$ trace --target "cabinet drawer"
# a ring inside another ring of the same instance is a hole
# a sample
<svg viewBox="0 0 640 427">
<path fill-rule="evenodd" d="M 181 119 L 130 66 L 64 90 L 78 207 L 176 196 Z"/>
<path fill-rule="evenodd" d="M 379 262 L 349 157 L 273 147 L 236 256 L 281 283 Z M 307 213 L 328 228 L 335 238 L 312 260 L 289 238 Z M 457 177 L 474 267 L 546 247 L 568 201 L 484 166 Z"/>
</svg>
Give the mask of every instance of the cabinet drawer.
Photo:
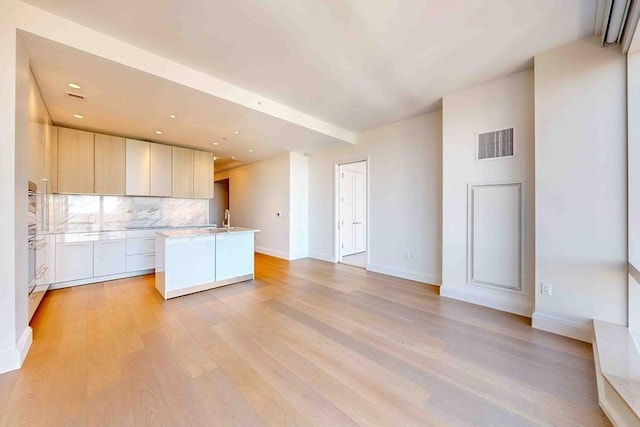
<svg viewBox="0 0 640 427">
<path fill-rule="evenodd" d="M 64 282 L 73 280 L 77 280 L 89 278 L 93 276 L 93 242 L 77 242 L 73 243 L 60 243 L 56 244 L 56 282 Z"/>
<path fill-rule="evenodd" d="M 155 237 L 143 237 L 141 238 L 131 238 L 127 239 L 127 249 L 126 251 L 127 255 L 148 254 L 155 252 Z"/>
<path fill-rule="evenodd" d="M 126 270 L 126 240 L 109 240 L 107 241 L 100 241 L 94 242 L 94 276 L 103 276 L 124 273 Z"/>
<path fill-rule="evenodd" d="M 151 253 L 151 254 L 128 255 L 126 260 L 127 268 L 127 272 L 133 272 L 142 270 L 155 269 L 155 254 Z"/>
</svg>

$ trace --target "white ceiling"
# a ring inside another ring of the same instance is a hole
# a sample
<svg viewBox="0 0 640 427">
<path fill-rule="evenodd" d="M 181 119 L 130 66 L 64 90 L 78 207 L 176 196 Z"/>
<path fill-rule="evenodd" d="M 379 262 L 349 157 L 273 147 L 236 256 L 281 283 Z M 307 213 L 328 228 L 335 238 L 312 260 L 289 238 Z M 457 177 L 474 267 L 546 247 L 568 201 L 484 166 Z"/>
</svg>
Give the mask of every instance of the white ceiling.
<svg viewBox="0 0 640 427">
<path fill-rule="evenodd" d="M 226 81 L 351 131 L 361 131 L 439 108 L 441 96 L 529 67 L 533 56 L 556 46 L 593 34 L 597 0 L 488 0 L 360 1 L 205 1 L 85 0 L 26 0 L 39 7 Z"/>
<path fill-rule="evenodd" d="M 277 118 L 128 67 L 22 31 L 21 37 L 29 54 L 31 68 L 53 121 L 57 125 L 195 148 L 213 152 L 221 159 L 215 164 L 218 171 L 267 158 L 283 151 L 309 152 L 345 144 L 331 137 Z M 67 90 L 87 96 L 86 102 L 69 99 L 66 95 Z M 67 87 L 70 82 L 78 83 L 82 88 L 77 90 Z M 74 118 L 75 114 L 83 115 L 83 119 Z M 155 134 L 156 129 L 163 131 L 161 135 Z M 232 155 L 237 160 L 227 161 Z M 169 118 L 172 113 L 176 119 Z"/>
</svg>

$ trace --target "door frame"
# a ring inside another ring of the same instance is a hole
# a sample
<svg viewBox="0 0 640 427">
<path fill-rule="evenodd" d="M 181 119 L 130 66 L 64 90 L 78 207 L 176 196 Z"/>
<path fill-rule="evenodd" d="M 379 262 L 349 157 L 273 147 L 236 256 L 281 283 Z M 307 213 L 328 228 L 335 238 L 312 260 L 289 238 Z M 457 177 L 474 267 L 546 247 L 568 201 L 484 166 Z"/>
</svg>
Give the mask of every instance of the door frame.
<svg viewBox="0 0 640 427">
<path fill-rule="evenodd" d="M 353 163 L 366 162 L 366 182 L 365 186 L 366 190 L 366 263 L 366 269 L 368 269 L 370 260 L 370 174 L 370 161 L 368 155 L 363 157 L 355 157 L 351 159 L 337 162 L 334 162 L 334 259 L 334 263 L 342 262 L 342 258 L 339 226 L 341 201 L 340 200 L 340 166 Z"/>
</svg>

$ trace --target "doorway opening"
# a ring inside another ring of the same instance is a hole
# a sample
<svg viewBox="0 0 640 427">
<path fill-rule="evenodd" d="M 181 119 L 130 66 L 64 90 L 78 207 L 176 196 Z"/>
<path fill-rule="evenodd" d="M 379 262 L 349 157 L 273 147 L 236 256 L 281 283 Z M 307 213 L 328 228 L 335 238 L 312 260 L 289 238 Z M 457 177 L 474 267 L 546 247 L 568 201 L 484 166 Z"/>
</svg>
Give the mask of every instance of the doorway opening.
<svg viewBox="0 0 640 427">
<path fill-rule="evenodd" d="M 338 164 L 338 180 L 339 186 L 338 209 L 339 262 L 345 264 L 366 269 L 368 261 L 368 241 L 367 237 L 368 223 L 367 197 L 368 181 L 368 175 L 367 160 Z"/>
<path fill-rule="evenodd" d="M 225 210 L 229 208 L 229 179 L 214 181 L 214 198 L 210 200 L 210 224 L 215 224 L 219 227 L 223 226 Z"/>
</svg>

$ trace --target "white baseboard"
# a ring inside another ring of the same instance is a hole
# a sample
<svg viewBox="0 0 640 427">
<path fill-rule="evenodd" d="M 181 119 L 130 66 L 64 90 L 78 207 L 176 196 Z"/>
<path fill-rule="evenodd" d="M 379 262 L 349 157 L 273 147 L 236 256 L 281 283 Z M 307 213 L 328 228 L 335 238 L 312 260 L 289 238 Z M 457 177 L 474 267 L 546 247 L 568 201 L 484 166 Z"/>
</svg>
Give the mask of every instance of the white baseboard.
<svg viewBox="0 0 640 427">
<path fill-rule="evenodd" d="M 399 268 L 370 263 L 367 267 L 368 271 L 384 274 L 409 280 L 430 284 L 438 286 L 441 284 L 441 276 L 421 272 L 402 269 Z"/>
<path fill-rule="evenodd" d="M 333 263 L 337 262 L 334 257 L 333 254 L 322 253 L 314 252 L 310 252 L 309 255 L 310 258 L 317 259 L 319 260 L 328 262 Z"/>
<path fill-rule="evenodd" d="M 257 247 L 257 245 L 254 249 L 255 252 L 267 255 L 286 260 L 289 260 L 289 255 L 287 252 L 261 247 Z"/>
<path fill-rule="evenodd" d="M 593 330 L 591 326 L 567 319 L 549 315 L 535 311 L 532 318 L 532 327 L 549 332 L 586 342 L 591 343 L 593 338 Z"/>
<path fill-rule="evenodd" d="M 527 317 L 531 317 L 533 310 L 533 304 L 526 301 L 524 295 L 504 292 L 499 294 L 495 292 L 490 293 L 482 289 L 464 288 L 447 285 L 440 286 L 440 295 L 446 297 L 471 303 Z"/>
<path fill-rule="evenodd" d="M 0 374 L 18 369 L 22 366 L 33 340 L 33 333 L 31 327 L 27 326 L 14 349 L 0 353 Z"/>
</svg>

